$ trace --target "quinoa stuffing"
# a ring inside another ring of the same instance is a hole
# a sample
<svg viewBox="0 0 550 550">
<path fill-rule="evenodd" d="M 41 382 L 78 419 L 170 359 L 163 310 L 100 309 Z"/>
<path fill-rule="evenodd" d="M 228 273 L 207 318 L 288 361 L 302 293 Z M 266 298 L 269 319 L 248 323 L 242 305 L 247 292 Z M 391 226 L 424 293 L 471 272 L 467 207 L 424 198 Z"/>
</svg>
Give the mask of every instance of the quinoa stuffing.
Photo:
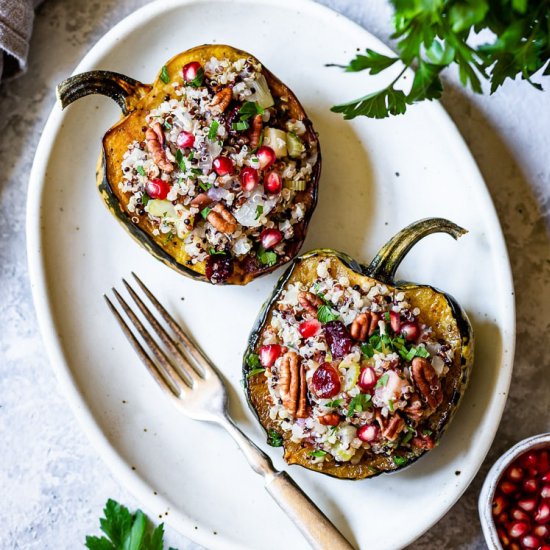
<svg viewBox="0 0 550 550">
<path fill-rule="evenodd" d="M 177 247 L 189 268 L 205 274 L 212 283 L 225 282 L 237 269 L 241 272 L 261 271 L 287 261 L 296 254 L 314 204 L 311 198 L 311 186 L 316 185 L 318 154 L 317 141 L 308 119 L 291 118 L 287 98 L 272 93 L 261 64 L 250 56 L 232 60 L 213 57 L 203 64 L 192 62 L 185 65 L 179 74 L 170 75 L 164 67 L 159 78 L 172 89 L 159 105 L 146 113 L 142 141 L 136 140 L 129 144 L 123 158 L 118 188 L 128 197 L 127 209 L 136 225 L 146 218 L 154 238 Z"/>
</svg>

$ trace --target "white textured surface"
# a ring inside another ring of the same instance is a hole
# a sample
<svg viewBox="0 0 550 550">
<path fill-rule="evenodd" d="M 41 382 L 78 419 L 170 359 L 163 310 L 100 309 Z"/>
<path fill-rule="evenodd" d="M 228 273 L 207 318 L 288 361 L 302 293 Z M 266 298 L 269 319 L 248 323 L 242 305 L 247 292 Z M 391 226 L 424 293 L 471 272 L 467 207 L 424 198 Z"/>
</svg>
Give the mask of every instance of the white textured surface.
<svg viewBox="0 0 550 550">
<path fill-rule="evenodd" d="M 37 16 L 28 76 L 0 87 L 1 153 L 5 177 L 0 182 L 0 284 L 2 288 L 0 350 L 0 421 L 2 441 L 0 448 L 0 486 L 3 490 L 0 514 L 4 524 L 0 536 L 0 548 L 81 548 L 85 533 L 96 532 L 101 508 L 107 497 L 117 498 L 132 507 L 139 506 L 112 478 L 81 432 L 55 383 L 38 335 L 27 281 L 24 236 L 25 187 L 38 137 L 54 100 L 53 86 L 70 71 L 98 37 L 130 11 L 146 3 L 142 0 L 114 1 L 48 0 Z M 453 87 L 452 74 L 444 103 L 465 137 L 481 169 L 495 201 L 508 242 L 517 287 L 518 327 L 518 356 L 510 399 L 496 442 L 480 475 L 455 508 L 413 547 L 484 548 L 475 505 L 483 474 L 497 455 L 514 442 L 526 436 L 549 430 L 550 388 L 549 361 L 541 350 L 550 322 L 550 254 L 548 230 L 549 171 L 547 157 L 550 147 L 550 96 L 535 91 L 524 83 L 510 83 L 493 97 L 473 97 Z M 390 30 L 388 6 L 380 0 L 368 2 L 333 0 L 323 2 L 337 8 L 385 40 Z M 169 542 L 181 549 L 195 546 L 172 532 Z"/>
</svg>

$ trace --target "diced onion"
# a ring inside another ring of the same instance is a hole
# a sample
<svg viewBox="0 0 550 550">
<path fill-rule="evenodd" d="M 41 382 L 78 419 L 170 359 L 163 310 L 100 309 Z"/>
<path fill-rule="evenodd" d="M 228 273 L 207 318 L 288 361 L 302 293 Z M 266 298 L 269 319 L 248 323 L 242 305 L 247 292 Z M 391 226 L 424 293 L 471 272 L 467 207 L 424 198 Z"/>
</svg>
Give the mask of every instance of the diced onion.
<svg viewBox="0 0 550 550">
<path fill-rule="evenodd" d="M 264 136 L 263 145 L 268 146 L 273 149 L 277 158 L 287 157 L 287 151 L 286 132 L 282 130 L 268 127 L 264 131 Z"/>
</svg>

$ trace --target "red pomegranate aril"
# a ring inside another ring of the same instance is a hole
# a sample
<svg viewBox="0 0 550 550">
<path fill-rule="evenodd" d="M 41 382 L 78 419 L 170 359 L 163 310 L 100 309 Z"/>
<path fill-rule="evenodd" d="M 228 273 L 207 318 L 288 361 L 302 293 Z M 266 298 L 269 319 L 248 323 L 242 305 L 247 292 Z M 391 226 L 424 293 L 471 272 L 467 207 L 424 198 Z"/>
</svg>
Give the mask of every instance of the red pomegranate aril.
<svg viewBox="0 0 550 550">
<path fill-rule="evenodd" d="M 195 61 L 196 62 L 191 62 L 185 65 L 182 70 L 182 74 L 185 82 L 190 82 L 194 80 L 198 75 L 202 67 L 200 63 Z"/>
<path fill-rule="evenodd" d="M 544 499 L 540 504 L 534 517 L 535 522 L 542 524 L 547 524 L 550 520 L 550 501 Z"/>
<path fill-rule="evenodd" d="M 535 510 L 537 503 L 536 499 L 532 498 L 523 498 L 525 499 L 520 499 L 517 503 L 518 506 L 522 509 L 527 512 L 531 512 Z"/>
<path fill-rule="evenodd" d="M 546 472 L 541 478 L 542 481 L 545 482 L 550 482 L 550 472 Z"/>
<path fill-rule="evenodd" d="M 367 442 L 371 442 L 375 440 L 378 436 L 379 429 L 376 425 L 373 424 L 369 425 L 365 425 L 360 428 L 357 432 L 357 437 L 363 441 Z"/>
<path fill-rule="evenodd" d="M 279 193 L 282 188 L 282 178 L 280 174 L 275 171 L 271 171 L 265 176 L 264 183 L 264 187 L 267 192 L 273 194 Z"/>
<path fill-rule="evenodd" d="M 274 163 L 276 159 L 276 155 L 274 151 L 271 147 L 266 146 L 262 146 L 257 150 L 256 155 L 258 159 L 260 169 L 266 169 Z"/>
<path fill-rule="evenodd" d="M 251 191 L 258 185 L 259 181 L 259 175 L 257 170 L 249 166 L 245 166 L 241 172 L 240 177 L 241 185 L 244 191 Z"/>
<path fill-rule="evenodd" d="M 545 540 L 550 538 L 550 528 L 546 525 L 538 525 L 533 528 L 533 534 Z"/>
<path fill-rule="evenodd" d="M 538 464 L 540 473 L 547 473 L 550 469 L 550 454 L 548 451 L 544 450 L 540 452 L 539 457 Z"/>
<path fill-rule="evenodd" d="M 300 333 L 303 338 L 309 338 L 317 335 L 321 329 L 321 323 L 315 319 L 304 321 L 300 324 L 298 329 Z"/>
<path fill-rule="evenodd" d="M 176 145 L 180 148 L 188 148 L 192 147 L 195 141 L 195 137 L 192 133 L 185 131 L 181 131 L 178 135 L 176 139 Z"/>
<path fill-rule="evenodd" d="M 406 323 L 400 326 L 400 330 L 403 337 L 408 341 L 416 341 L 420 334 L 420 329 L 416 323 Z"/>
<path fill-rule="evenodd" d="M 517 485 L 508 481 L 502 481 L 500 485 L 500 489 L 505 495 L 509 495 L 515 493 L 517 490 Z"/>
<path fill-rule="evenodd" d="M 277 344 L 271 344 L 267 345 L 260 346 L 259 354 L 260 362 L 263 367 L 268 368 L 272 366 L 275 362 L 282 354 L 282 347 Z"/>
<path fill-rule="evenodd" d="M 511 512 L 510 514 L 513 519 L 519 521 L 530 521 L 531 518 L 526 512 L 519 508 L 514 508 Z"/>
<path fill-rule="evenodd" d="M 537 456 L 534 452 L 530 452 L 525 454 L 522 458 L 522 463 L 524 467 L 529 468 L 533 468 L 538 469 L 538 460 Z"/>
<path fill-rule="evenodd" d="M 503 511 L 507 509 L 508 505 L 508 501 L 501 495 L 496 495 L 493 499 L 492 508 L 492 512 L 494 516 L 499 516 Z"/>
<path fill-rule="evenodd" d="M 361 390 L 366 391 L 370 390 L 376 385 L 377 381 L 377 377 L 375 372 L 372 367 L 366 366 L 368 367 L 363 368 L 360 375 L 358 382 L 358 386 L 359 386 Z"/>
<path fill-rule="evenodd" d="M 514 521 L 508 528 L 508 532 L 511 538 L 519 538 L 527 534 L 529 530 L 530 526 L 528 522 L 522 521 Z"/>
<path fill-rule="evenodd" d="M 170 190 L 170 186 L 169 183 L 159 178 L 154 178 L 148 181 L 146 185 L 146 191 L 148 196 L 153 199 L 165 199 Z"/>
<path fill-rule="evenodd" d="M 541 546 L 540 546 L 538 550 L 550 550 L 550 544 L 545 544 Z"/>
<path fill-rule="evenodd" d="M 550 499 L 550 485 L 544 485 L 541 490 L 540 495 L 542 498 L 546 499 Z"/>
<path fill-rule="evenodd" d="M 521 543 L 524 548 L 533 549 L 537 549 L 541 546 L 542 542 L 539 538 L 533 535 L 526 535 L 521 539 Z"/>
<path fill-rule="evenodd" d="M 511 542 L 508 547 L 507 550 L 521 550 L 521 548 L 519 544 L 515 542 Z"/>
<path fill-rule="evenodd" d="M 329 363 L 324 363 L 318 367 L 313 374 L 311 381 L 311 389 L 316 396 L 320 398 L 332 398 L 340 392 L 341 386 L 340 376 L 334 367 Z"/>
<path fill-rule="evenodd" d="M 391 312 L 390 313 L 390 325 L 394 333 L 399 334 L 401 326 L 401 317 L 399 312 L 395 312 L 393 311 Z"/>
<path fill-rule="evenodd" d="M 523 482 L 522 487 L 523 491 L 527 493 L 533 493 L 537 491 L 538 489 L 538 484 L 536 480 L 537 479 L 529 478 Z"/>
<path fill-rule="evenodd" d="M 494 519 L 497 524 L 504 525 L 508 524 L 510 520 L 510 516 L 505 512 L 504 512 Z M 527 517 L 527 521 L 529 519 L 528 515 Z"/>
<path fill-rule="evenodd" d="M 232 173 L 234 168 L 232 160 L 227 157 L 221 156 L 214 159 L 213 163 L 213 167 L 218 176 L 222 176 L 227 175 Z"/>
<path fill-rule="evenodd" d="M 524 471 L 521 467 L 517 466 L 513 466 L 508 470 L 507 475 L 509 479 L 515 482 L 517 482 L 523 479 L 524 475 Z"/>
<path fill-rule="evenodd" d="M 503 529 L 497 529 L 497 535 L 503 546 L 507 547 L 510 543 L 510 539 L 507 534 Z"/>
<path fill-rule="evenodd" d="M 265 250 L 271 249 L 272 248 L 282 241 L 283 237 L 282 233 L 276 229 L 266 229 L 261 232 L 260 236 L 260 240 L 261 244 Z"/>
</svg>

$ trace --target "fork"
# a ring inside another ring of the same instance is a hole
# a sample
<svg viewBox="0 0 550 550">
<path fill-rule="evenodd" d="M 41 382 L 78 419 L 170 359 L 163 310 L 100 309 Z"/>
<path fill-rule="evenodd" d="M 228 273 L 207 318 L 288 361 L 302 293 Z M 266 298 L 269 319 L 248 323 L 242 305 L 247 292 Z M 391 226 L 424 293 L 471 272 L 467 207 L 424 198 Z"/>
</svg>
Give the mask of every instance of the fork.
<svg viewBox="0 0 550 550">
<path fill-rule="evenodd" d="M 160 387 L 172 400 L 179 410 L 192 419 L 215 423 L 222 427 L 232 436 L 254 471 L 263 477 L 266 490 L 299 529 L 312 548 L 320 550 L 354 550 L 352 546 L 316 505 L 307 496 L 286 472 L 275 469 L 270 458 L 251 441 L 236 425 L 227 412 L 227 391 L 217 368 L 187 333 L 183 330 L 138 277 L 132 273 L 137 283 L 171 331 L 173 336 L 167 331 L 128 282 L 123 278 L 123 283 L 132 299 L 148 322 L 163 346 L 158 343 L 117 290 L 112 288 L 114 295 L 133 326 L 152 353 L 154 360 L 142 345 L 117 308 L 105 294 L 105 300 L 129 341 L 148 370 Z"/>
</svg>

